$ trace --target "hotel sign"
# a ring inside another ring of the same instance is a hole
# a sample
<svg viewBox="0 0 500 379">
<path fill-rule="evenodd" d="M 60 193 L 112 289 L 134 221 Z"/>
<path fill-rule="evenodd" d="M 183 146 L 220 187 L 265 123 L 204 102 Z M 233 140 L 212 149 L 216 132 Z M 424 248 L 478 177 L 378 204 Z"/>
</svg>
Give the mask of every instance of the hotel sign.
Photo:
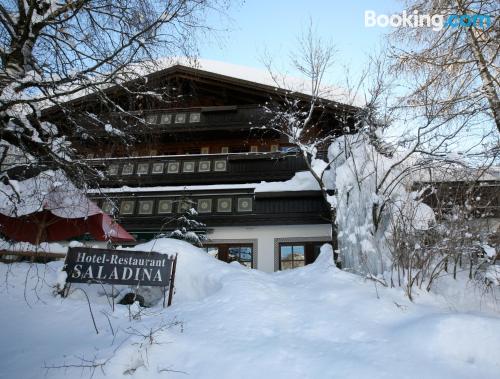
<svg viewBox="0 0 500 379">
<path fill-rule="evenodd" d="M 175 273 L 175 269 L 176 257 L 153 252 L 131 251 L 79 247 L 75 248 L 69 248 L 65 262 L 65 269 L 68 283 L 99 283 L 115 285 L 133 285 L 169 287 Z"/>
</svg>

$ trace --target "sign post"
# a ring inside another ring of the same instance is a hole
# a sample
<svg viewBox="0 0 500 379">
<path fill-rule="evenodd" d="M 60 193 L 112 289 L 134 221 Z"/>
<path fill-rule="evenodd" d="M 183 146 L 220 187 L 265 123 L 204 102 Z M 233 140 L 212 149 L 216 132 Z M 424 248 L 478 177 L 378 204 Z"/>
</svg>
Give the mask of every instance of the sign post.
<svg viewBox="0 0 500 379">
<path fill-rule="evenodd" d="M 172 303 L 177 255 L 171 256 L 154 252 L 102 249 L 82 247 L 69 248 L 66 257 L 64 269 L 67 274 L 66 283 L 96 283 L 114 285 L 151 286 L 169 287 L 168 306 Z"/>
</svg>

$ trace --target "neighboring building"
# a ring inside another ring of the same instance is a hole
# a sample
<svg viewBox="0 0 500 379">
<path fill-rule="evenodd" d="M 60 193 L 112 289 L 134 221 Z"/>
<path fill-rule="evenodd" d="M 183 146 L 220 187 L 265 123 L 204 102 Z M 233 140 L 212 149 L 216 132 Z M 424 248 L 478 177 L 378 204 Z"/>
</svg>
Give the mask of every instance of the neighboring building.
<svg viewBox="0 0 500 379">
<path fill-rule="evenodd" d="M 91 99 L 84 99 L 88 108 L 110 118 L 110 125 L 100 139 L 88 144 L 78 137 L 73 140 L 89 163 L 107 170 L 108 176 L 94 197 L 103 210 L 112 213 L 114 207 L 120 223 L 141 242 L 171 229 L 171 220 L 193 203 L 198 213 L 198 220 L 207 224 L 209 241 L 204 244 L 211 253 L 216 252 L 219 259 L 229 262 L 235 260 L 247 266 L 270 272 L 282 269 L 298 267 L 313 262 L 319 253 L 320 246 L 331 239 L 328 210 L 312 177 L 308 182 L 304 172 L 294 179 L 297 172 L 307 170 L 302 157 L 297 155 L 294 148 L 278 134 L 258 129 L 269 116 L 261 106 L 286 92 L 264 84 L 178 65 L 149 75 L 146 82 L 149 90 L 157 87 L 169 91 L 169 100 L 164 102 L 135 97 L 132 102 L 118 89 L 112 94 L 128 112 L 127 116 L 116 114 L 105 114 Z M 119 129 L 131 134 L 135 144 L 127 149 L 108 138 Z M 330 111 L 352 115 L 355 109 L 335 102 Z M 343 130 L 335 118 L 326 116 L 323 127 Z M 281 185 L 259 184 L 263 182 L 288 182 Z M 307 95 L 297 94 L 299 98 L 307 100 Z"/>
</svg>

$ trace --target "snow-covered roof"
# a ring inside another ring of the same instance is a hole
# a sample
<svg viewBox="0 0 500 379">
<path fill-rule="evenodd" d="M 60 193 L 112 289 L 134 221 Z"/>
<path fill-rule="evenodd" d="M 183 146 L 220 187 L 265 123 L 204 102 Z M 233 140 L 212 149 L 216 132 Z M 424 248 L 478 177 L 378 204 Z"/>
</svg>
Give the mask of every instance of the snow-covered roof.
<svg viewBox="0 0 500 379">
<path fill-rule="evenodd" d="M 228 80 L 235 79 L 240 80 L 242 85 L 246 84 L 250 85 L 255 84 L 266 86 L 271 90 L 277 91 L 282 90 L 300 93 L 307 96 L 310 92 L 311 84 L 307 79 L 301 78 L 280 73 L 275 75 L 263 69 L 207 59 L 199 59 L 193 60 L 180 57 L 165 57 L 157 60 L 131 64 L 122 70 L 121 79 L 123 83 L 132 81 L 149 75 L 153 75 L 163 71 L 176 68 L 194 70 L 200 75 L 207 74 L 217 75 Z M 351 105 L 358 106 L 363 105 L 358 101 L 350 101 L 347 91 L 335 86 L 325 84 L 322 88 L 320 95 L 324 99 L 344 105 Z M 59 99 L 60 102 L 67 102 L 87 96 L 92 95 L 94 91 L 91 86 L 71 94 L 63 94 L 72 88 L 65 86 L 60 88 L 62 95 Z M 100 85 L 101 90 L 113 88 L 115 84 Z M 49 108 L 53 106 L 53 102 L 48 102 L 41 107 L 43 108 Z"/>
</svg>

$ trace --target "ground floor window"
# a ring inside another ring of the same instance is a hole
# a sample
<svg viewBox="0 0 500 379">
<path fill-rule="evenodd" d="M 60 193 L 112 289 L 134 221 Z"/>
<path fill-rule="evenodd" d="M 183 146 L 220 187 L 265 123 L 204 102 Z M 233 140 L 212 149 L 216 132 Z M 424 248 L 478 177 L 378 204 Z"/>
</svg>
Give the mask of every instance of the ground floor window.
<svg viewBox="0 0 500 379">
<path fill-rule="evenodd" d="M 252 244 L 211 244 L 209 245 L 205 245 L 204 249 L 211 255 L 222 261 L 229 263 L 236 261 L 245 266 L 253 269 L 253 248 Z"/>
<path fill-rule="evenodd" d="M 320 253 L 320 248 L 325 242 L 316 242 L 284 242 L 279 244 L 280 270 L 292 269 L 306 265 L 314 262 Z"/>
</svg>

